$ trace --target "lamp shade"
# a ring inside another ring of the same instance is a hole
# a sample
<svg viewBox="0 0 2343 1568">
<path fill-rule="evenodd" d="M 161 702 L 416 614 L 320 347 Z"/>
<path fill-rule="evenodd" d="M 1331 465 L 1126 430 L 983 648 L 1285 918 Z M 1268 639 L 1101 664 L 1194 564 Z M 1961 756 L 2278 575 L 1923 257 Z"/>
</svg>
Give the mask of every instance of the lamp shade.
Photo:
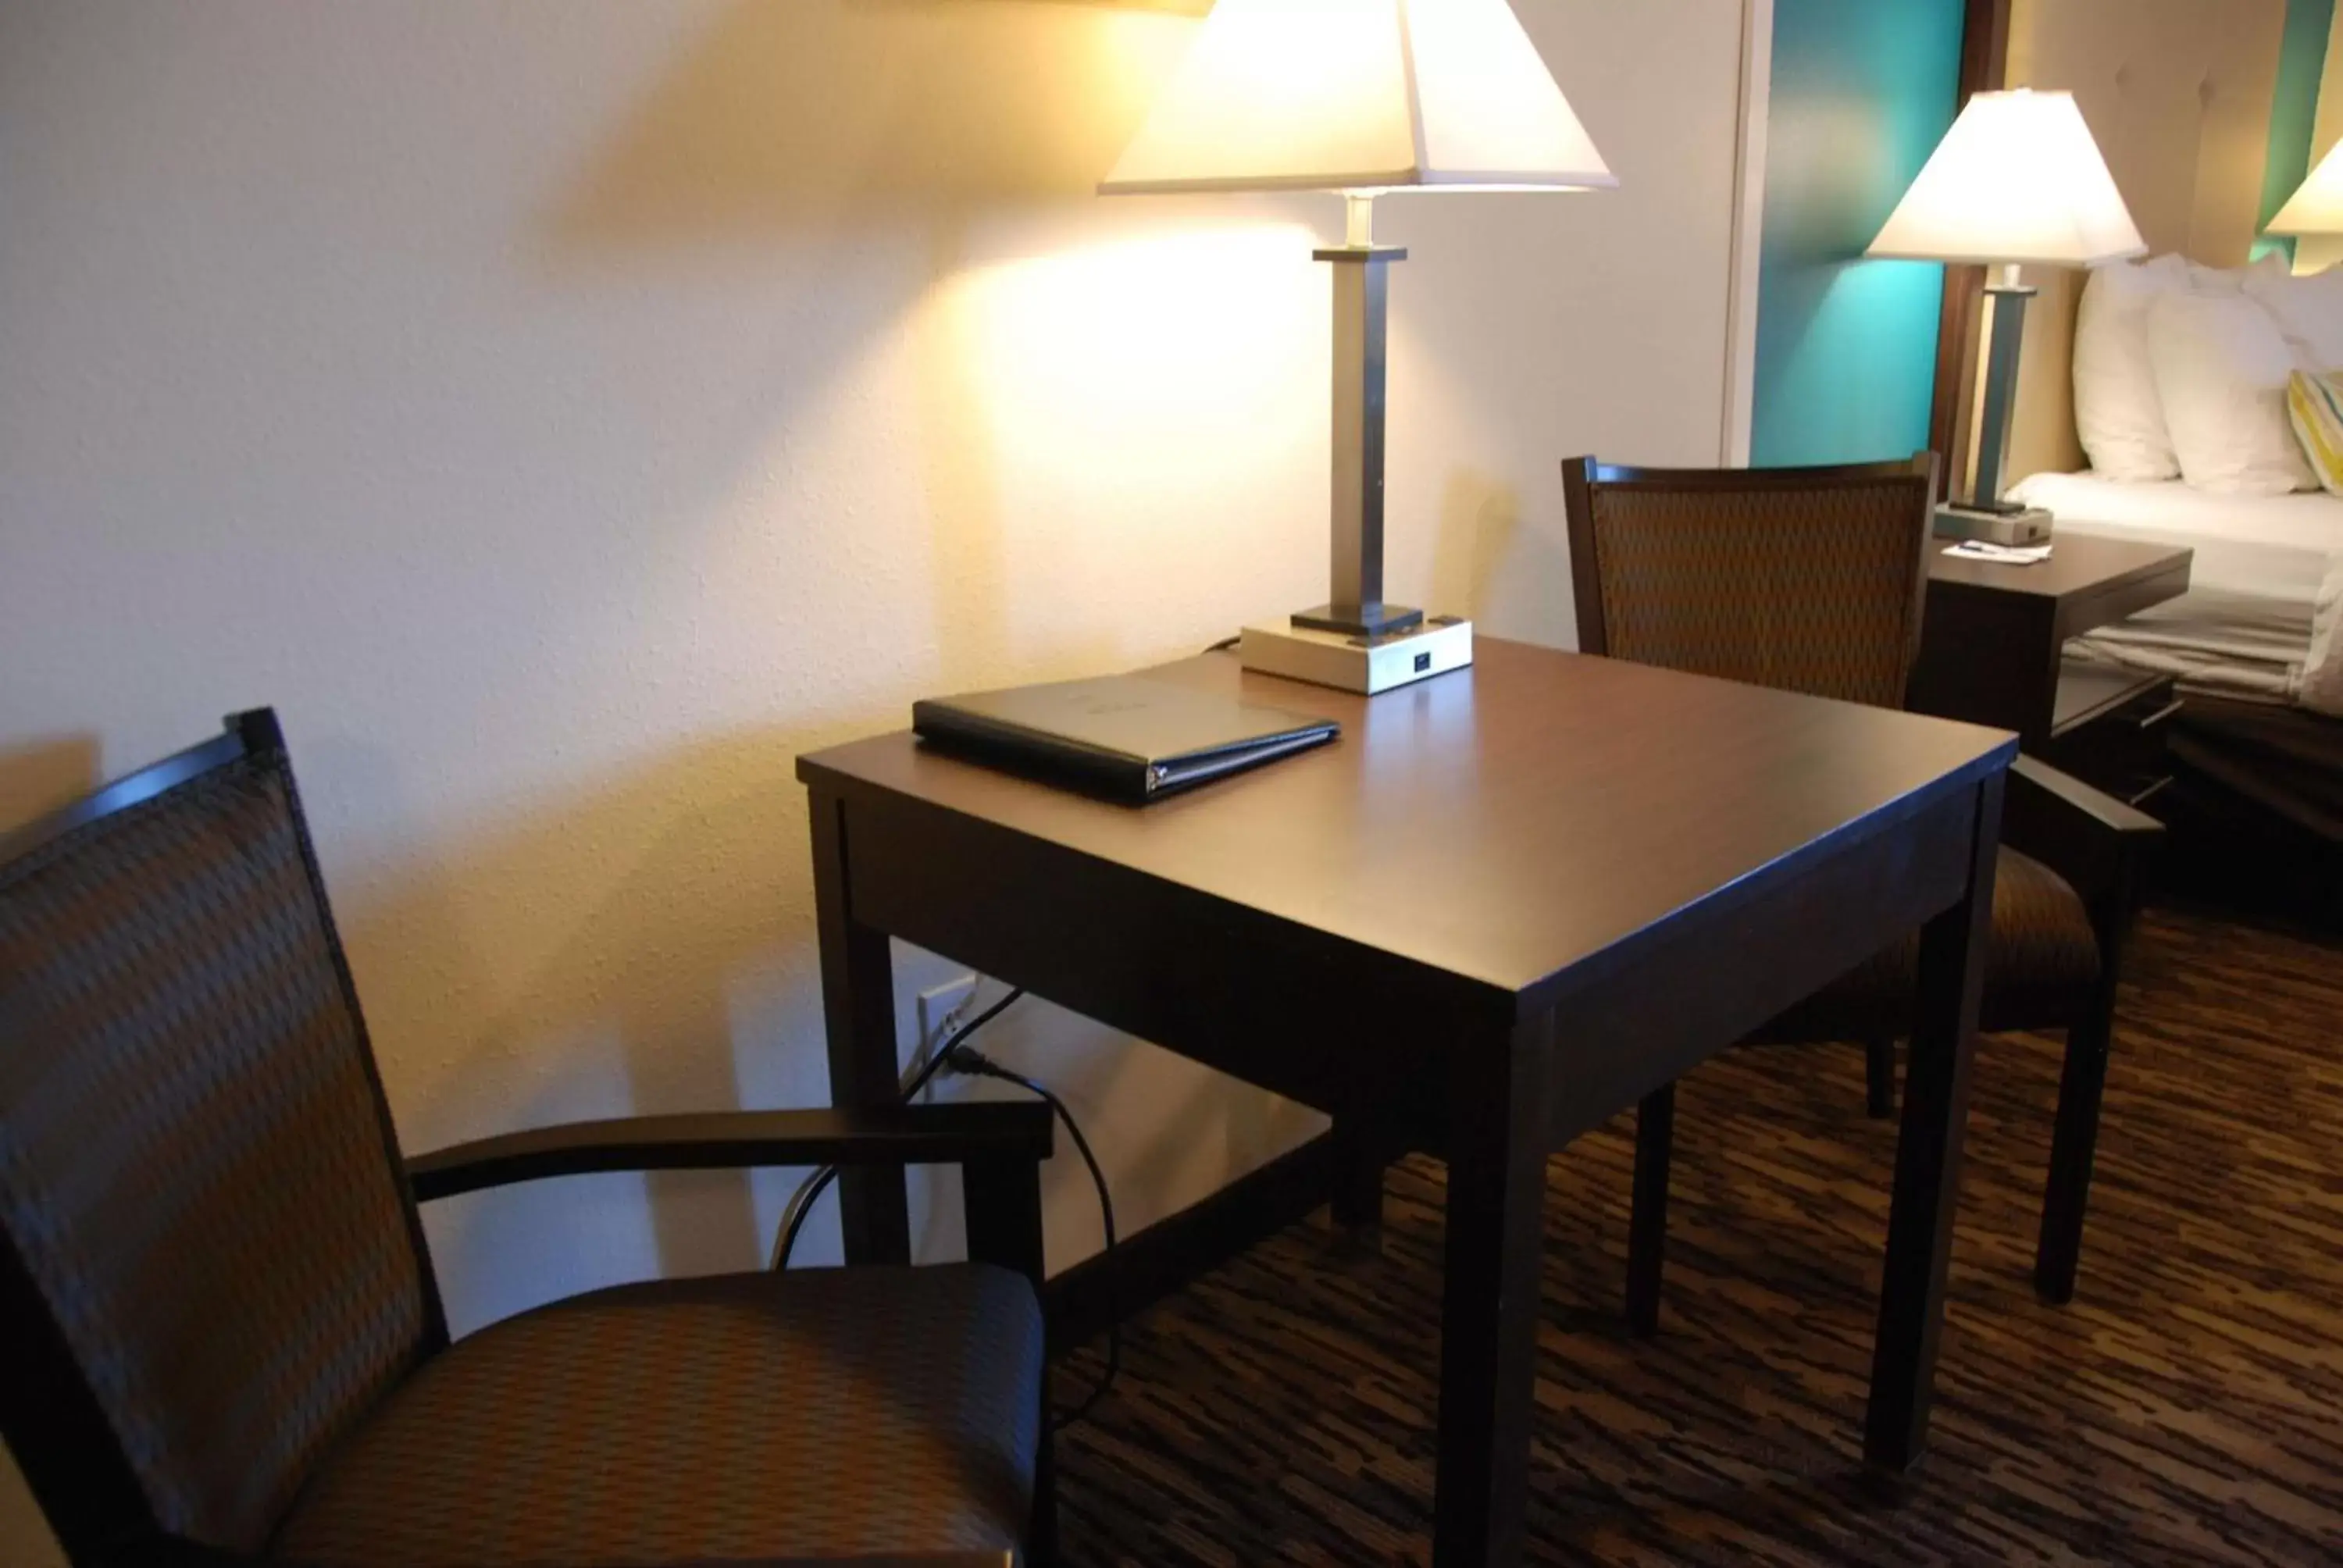
<svg viewBox="0 0 2343 1568">
<path fill-rule="evenodd" d="M 1974 94 L 1865 253 L 1869 256 L 1966 263 L 2083 266 L 2143 253 L 2147 248 L 2071 94 L 2019 90 Z"/>
<path fill-rule="evenodd" d="M 2266 226 L 2266 233 L 2282 236 L 2311 236 L 2343 234 L 2343 143 L 2338 143 L 2320 162 Z"/>
<path fill-rule="evenodd" d="M 1316 189 L 1371 190 L 1405 186 L 1580 188 L 1616 184 L 1505 0 L 1218 0 L 1165 89 L 1101 189 L 1107 194 L 1222 190 Z"/>
</svg>

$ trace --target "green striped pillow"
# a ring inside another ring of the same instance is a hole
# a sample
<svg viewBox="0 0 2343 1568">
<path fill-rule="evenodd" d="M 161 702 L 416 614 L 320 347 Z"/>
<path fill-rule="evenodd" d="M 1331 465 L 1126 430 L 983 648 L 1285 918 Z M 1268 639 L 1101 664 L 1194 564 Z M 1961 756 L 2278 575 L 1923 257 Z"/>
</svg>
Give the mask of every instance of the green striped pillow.
<svg viewBox="0 0 2343 1568">
<path fill-rule="evenodd" d="M 2290 423 L 2307 458 L 2327 492 L 2343 497 L 2343 372 L 2311 373 L 2297 370 L 2289 376 L 2287 399 Z"/>
</svg>

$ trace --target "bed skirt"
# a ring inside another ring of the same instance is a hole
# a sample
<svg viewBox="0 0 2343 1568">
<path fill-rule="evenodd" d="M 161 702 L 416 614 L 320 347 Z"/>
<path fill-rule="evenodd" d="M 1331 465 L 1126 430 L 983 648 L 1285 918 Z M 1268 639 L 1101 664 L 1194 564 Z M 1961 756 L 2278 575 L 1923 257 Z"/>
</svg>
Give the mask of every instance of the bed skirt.
<svg viewBox="0 0 2343 1568">
<path fill-rule="evenodd" d="M 2173 829 L 2166 882 L 2179 889 L 2251 903 L 2275 912 L 2343 921 L 2343 720 L 2297 708 L 2190 694 L 2170 722 L 2167 745 L 2174 783 L 2147 806 Z"/>
</svg>

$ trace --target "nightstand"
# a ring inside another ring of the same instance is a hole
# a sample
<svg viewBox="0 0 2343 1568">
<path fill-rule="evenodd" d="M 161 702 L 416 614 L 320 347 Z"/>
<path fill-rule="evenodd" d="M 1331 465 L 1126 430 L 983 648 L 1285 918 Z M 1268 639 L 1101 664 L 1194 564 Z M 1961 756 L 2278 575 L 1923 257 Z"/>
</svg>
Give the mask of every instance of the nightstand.
<svg viewBox="0 0 2343 1568">
<path fill-rule="evenodd" d="M 2180 595 L 2188 586 L 2193 553 L 2190 549 L 2069 534 L 2055 536 L 2051 558 L 2029 567 L 1951 558 L 1932 540 L 1923 638 L 1907 703 L 1913 710 L 2016 730 L 2025 749 L 2126 800 L 2144 800 L 2162 787 L 2162 724 L 2177 709 L 2170 679 L 2069 658 L 2064 650 L 2069 639 Z"/>
<path fill-rule="evenodd" d="M 2166 722 L 2181 709 L 2173 678 L 2070 658 L 2061 677 L 2052 731 L 2039 753 L 2050 764 L 2136 807 L 2143 807 L 2171 782 L 2164 745 Z"/>
</svg>

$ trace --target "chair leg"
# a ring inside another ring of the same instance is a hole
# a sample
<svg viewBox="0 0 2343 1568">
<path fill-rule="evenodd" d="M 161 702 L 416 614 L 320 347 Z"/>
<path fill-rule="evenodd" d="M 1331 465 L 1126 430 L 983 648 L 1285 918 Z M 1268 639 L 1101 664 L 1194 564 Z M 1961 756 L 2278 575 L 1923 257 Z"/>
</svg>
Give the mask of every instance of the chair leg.
<svg viewBox="0 0 2343 1568">
<path fill-rule="evenodd" d="M 2064 1305 L 2074 1296 L 2114 1025 L 2122 960 L 2144 873 L 2142 859 L 2135 854 L 2093 900 L 2092 922 L 2101 964 L 2089 1007 L 2067 1034 L 2038 1241 L 2035 1277 L 2037 1297 L 2046 1304 Z"/>
<path fill-rule="evenodd" d="M 2066 1305 L 2075 1294 L 2082 1234 L 2094 1162 L 2112 1030 L 2112 995 L 2068 1030 L 2039 1235 L 2035 1276 L 2037 1297 L 2049 1305 Z"/>
<path fill-rule="evenodd" d="M 1673 1127 L 1674 1085 L 1670 1083 L 1646 1096 L 1638 1106 L 1629 1243 L 1625 1312 L 1630 1331 L 1641 1338 L 1656 1333 L 1664 1251 Z"/>
<path fill-rule="evenodd" d="M 1041 1427 L 1036 1456 L 1032 1513 L 1024 1562 L 1031 1568 L 1057 1568 L 1059 1557 L 1057 1521 L 1056 1471 L 1053 1437 L 1049 1430 L 1051 1412 L 1045 1387 Z"/>
<path fill-rule="evenodd" d="M 1893 1037 L 1878 1037 L 1865 1041 L 1867 1113 L 1872 1119 L 1887 1119 L 1895 1113 L 1896 1067 L 1896 1042 Z"/>
</svg>

